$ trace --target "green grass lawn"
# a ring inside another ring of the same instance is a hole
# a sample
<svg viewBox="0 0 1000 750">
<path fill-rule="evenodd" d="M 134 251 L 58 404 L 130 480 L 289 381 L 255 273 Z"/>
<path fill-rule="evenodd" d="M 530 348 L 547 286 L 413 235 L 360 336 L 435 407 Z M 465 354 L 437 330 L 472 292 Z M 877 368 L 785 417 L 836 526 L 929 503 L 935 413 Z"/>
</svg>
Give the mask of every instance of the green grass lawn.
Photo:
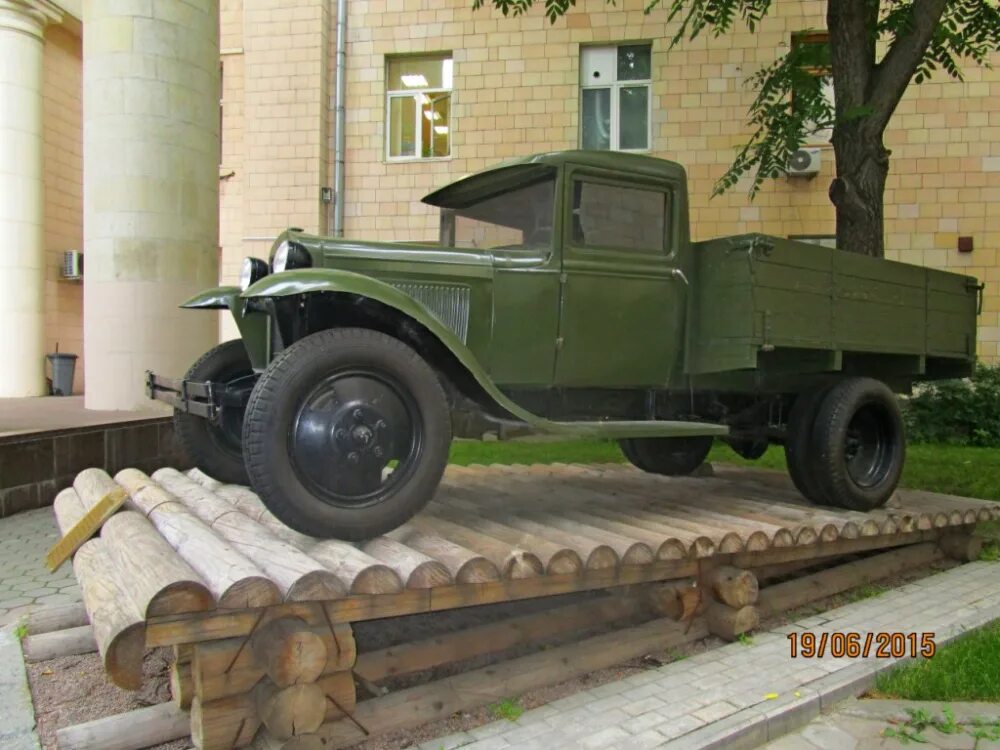
<svg viewBox="0 0 1000 750">
<path fill-rule="evenodd" d="M 937 445 L 910 445 L 902 481 L 902 486 L 955 495 L 1000 500 L 1000 449 Z M 457 464 L 568 463 L 624 462 L 616 442 L 595 440 L 572 442 L 524 441 L 500 442 L 457 441 L 453 444 L 450 461 Z M 757 461 L 745 461 L 723 444 L 715 444 L 709 457 L 710 461 L 772 469 L 785 470 L 784 452 L 780 446 L 773 446 Z"/>
<path fill-rule="evenodd" d="M 994 623 L 940 649 L 931 659 L 917 661 L 878 676 L 874 694 L 879 697 L 934 701 L 1000 701 L 1000 623 Z"/>
</svg>

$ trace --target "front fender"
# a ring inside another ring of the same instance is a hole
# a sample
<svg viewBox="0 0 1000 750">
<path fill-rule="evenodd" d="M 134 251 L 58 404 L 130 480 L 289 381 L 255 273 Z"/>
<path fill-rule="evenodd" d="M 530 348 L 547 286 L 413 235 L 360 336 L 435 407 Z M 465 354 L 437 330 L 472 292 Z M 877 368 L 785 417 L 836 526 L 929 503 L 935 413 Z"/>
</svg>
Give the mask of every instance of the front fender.
<svg viewBox="0 0 1000 750">
<path fill-rule="evenodd" d="M 600 422 L 574 423 L 558 422 L 530 413 L 506 396 L 495 384 L 475 356 L 458 336 L 417 300 L 391 285 L 364 275 L 336 269 L 301 269 L 268 276 L 250 286 L 240 297 L 247 298 L 279 297 L 320 292 L 348 293 L 370 298 L 392 308 L 422 324 L 446 346 L 489 396 L 501 407 L 536 431 L 563 435 L 569 438 L 607 438 L 726 434 L 728 430 L 723 426 L 689 422 Z"/>
<path fill-rule="evenodd" d="M 240 289 L 236 286 L 223 286 L 203 291 L 195 295 L 180 305 L 181 308 L 196 309 L 230 309 L 234 299 L 240 295 Z"/>
</svg>

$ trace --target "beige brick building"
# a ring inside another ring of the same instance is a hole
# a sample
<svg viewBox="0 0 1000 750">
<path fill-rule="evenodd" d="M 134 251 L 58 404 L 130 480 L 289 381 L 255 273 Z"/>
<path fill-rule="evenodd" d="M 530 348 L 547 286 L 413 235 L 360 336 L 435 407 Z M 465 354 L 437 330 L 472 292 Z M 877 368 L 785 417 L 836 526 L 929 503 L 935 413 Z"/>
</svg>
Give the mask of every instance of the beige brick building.
<svg viewBox="0 0 1000 750">
<path fill-rule="evenodd" d="M 745 115 L 752 96 L 744 80 L 786 50 L 796 34 L 824 27 L 825 1 L 780 2 L 757 31 L 702 38 L 667 49 L 673 30 L 662 8 L 644 15 L 642 0 L 620 0 L 614 8 L 601 0 L 583 0 L 552 26 L 539 6 L 520 18 L 506 18 L 491 8 L 473 11 L 471 0 L 348 0 L 346 57 L 344 234 L 359 238 L 431 240 L 437 235 L 437 212 L 419 202 L 432 188 L 497 161 L 534 152 L 587 146 L 622 147 L 678 161 L 687 167 L 695 239 L 752 231 L 825 239 L 834 233 L 834 213 L 826 194 L 834 164 L 829 145 L 818 140 L 820 175 L 769 181 L 752 203 L 744 186 L 711 200 L 712 188 L 748 135 Z M 219 171 L 220 276 L 233 283 L 244 255 L 265 256 L 273 237 L 288 225 L 323 232 L 332 230 L 333 204 L 323 200 L 322 189 L 333 187 L 335 118 L 336 3 L 329 0 L 220 0 L 221 148 Z M 1000 71 L 968 66 L 964 83 L 940 78 L 908 90 L 886 136 L 892 155 L 886 202 L 888 256 L 908 262 L 963 270 L 987 281 L 979 348 L 984 359 L 1000 357 L 1000 224 L 994 206 L 1000 205 Z M 45 30 L 45 344 L 82 352 L 80 287 L 57 281 L 60 251 L 81 246 L 80 30 L 64 23 Z M 959 252 L 958 237 L 972 237 L 973 252 Z M 224 319 L 220 321 L 224 337 L 233 335 Z"/>
</svg>

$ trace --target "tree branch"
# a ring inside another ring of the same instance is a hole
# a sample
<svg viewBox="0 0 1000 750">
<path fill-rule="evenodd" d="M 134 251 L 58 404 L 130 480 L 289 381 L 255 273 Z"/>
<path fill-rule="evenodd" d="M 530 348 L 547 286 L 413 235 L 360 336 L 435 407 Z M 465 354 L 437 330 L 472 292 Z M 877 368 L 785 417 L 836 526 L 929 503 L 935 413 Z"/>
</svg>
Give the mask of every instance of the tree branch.
<svg viewBox="0 0 1000 750">
<path fill-rule="evenodd" d="M 873 109 L 872 121 L 881 133 L 886 126 L 924 55 L 945 10 L 949 0 L 913 0 L 909 26 L 906 31 L 898 35 L 886 55 L 876 67 L 872 78 L 868 100 Z M 840 4 L 831 0 L 830 5 Z"/>
</svg>

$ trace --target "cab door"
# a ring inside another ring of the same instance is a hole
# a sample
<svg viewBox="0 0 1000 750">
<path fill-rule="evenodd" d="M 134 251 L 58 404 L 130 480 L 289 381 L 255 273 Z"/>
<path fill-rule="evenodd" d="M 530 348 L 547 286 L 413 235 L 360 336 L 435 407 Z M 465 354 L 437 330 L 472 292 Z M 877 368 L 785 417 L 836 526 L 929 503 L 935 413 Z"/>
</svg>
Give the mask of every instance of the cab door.
<svg viewBox="0 0 1000 750">
<path fill-rule="evenodd" d="M 686 283 L 676 264 L 678 187 L 669 181 L 586 168 L 568 168 L 563 185 L 563 248 L 555 379 L 556 385 L 576 387 L 645 387 L 665 385 L 677 360 L 683 336 Z"/>
</svg>

